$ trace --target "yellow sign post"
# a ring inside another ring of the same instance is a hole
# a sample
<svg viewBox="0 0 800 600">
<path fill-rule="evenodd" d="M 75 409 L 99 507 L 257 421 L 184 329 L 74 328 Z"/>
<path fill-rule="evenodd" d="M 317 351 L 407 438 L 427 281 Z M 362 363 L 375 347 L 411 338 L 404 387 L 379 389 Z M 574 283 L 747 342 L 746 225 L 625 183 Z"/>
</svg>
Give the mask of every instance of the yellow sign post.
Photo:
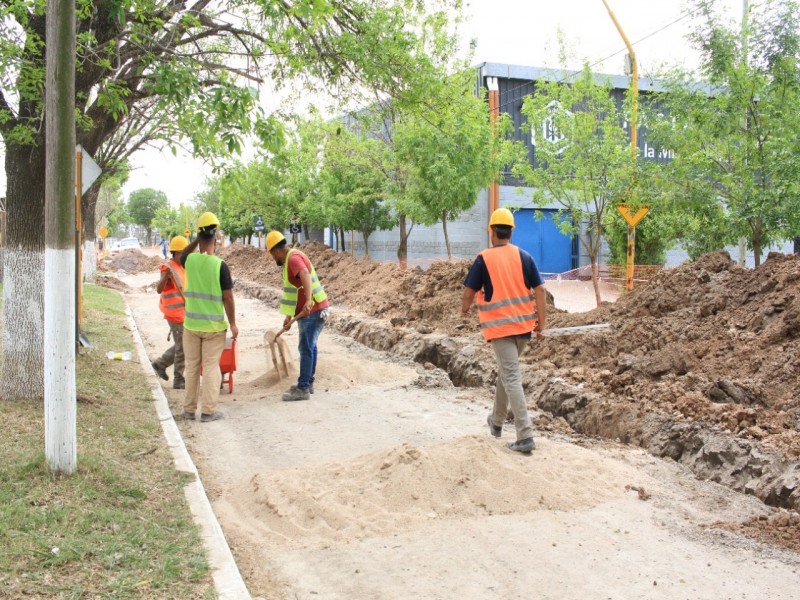
<svg viewBox="0 0 800 600">
<path fill-rule="evenodd" d="M 649 207 L 642 207 L 636 213 L 632 215 L 626 205 L 622 204 L 617 206 L 618 211 L 626 221 L 628 225 L 627 254 L 626 275 L 626 290 L 630 292 L 633 288 L 634 263 L 635 243 L 635 225 L 649 212 Z"/>
</svg>

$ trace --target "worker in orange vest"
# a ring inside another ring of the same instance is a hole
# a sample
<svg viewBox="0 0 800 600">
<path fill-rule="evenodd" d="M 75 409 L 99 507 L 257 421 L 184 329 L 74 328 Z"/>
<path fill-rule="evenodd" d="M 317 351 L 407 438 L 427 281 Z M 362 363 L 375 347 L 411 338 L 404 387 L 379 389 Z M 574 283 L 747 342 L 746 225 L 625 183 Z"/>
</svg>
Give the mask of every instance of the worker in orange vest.
<svg viewBox="0 0 800 600">
<path fill-rule="evenodd" d="M 538 336 L 546 327 L 546 296 L 543 278 L 530 254 L 511 243 L 511 234 L 515 226 L 513 214 L 507 208 L 499 208 L 492 213 L 489 225 L 491 247 L 478 254 L 467 275 L 462 300 L 462 317 L 467 318 L 476 295 L 481 332 L 486 340 L 492 343 L 496 358 L 498 371 L 493 411 L 486 419 L 492 436 L 500 437 L 510 404 L 514 416 L 517 440 L 506 445 L 510 450 L 528 454 L 535 448 L 532 426 L 522 383 L 519 359 L 535 331 Z"/>
<path fill-rule="evenodd" d="M 166 381 L 170 379 L 165 369 L 174 363 L 173 382 L 173 389 L 185 389 L 184 370 L 185 362 L 183 346 L 183 335 L 185 312 L 184 290 L 186 286 L 186 275 L 185 270 L 179 259 L 182 252 L 189 242 L 185 237 L 179 235 L 172 238 L 169 245 L 169 250 L 172 254 L 171 260 L 161 265 L 161 274 L 156 290 L 160 294 L 159 307 L 169 325 L 170 331 L 167 339 L 173 338 L 173 345 L 156 360 L 151 362 L 152 367 L 156 374 Z"/>
</svg>

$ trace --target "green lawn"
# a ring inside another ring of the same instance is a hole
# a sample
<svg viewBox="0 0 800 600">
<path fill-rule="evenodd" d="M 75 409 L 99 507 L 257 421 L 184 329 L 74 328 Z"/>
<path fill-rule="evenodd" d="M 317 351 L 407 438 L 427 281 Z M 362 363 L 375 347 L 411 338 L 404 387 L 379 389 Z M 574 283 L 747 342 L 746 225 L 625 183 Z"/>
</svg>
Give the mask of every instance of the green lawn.
<svg viewBox="0 0 800 600">
<path fill-rule="evenodd" d="M 45 462 L 43 408 L 40 403 L 0 403 L 3 417 L 0 470 L 0 598 L 216 598 L 198 531 L 193 522 L 182 490 L 186 479 L 175 471 L 170 450 L 164 441 L 147 381 L 138 362 L 119 293 L 98 286 L 85 285 L 83 329 L 94 347 L 80 350 L 77 359 L 77 392 L 78 471 L 73 476 L 53 476 Z M 133 350 L 134 361 L 109 361 L 105 355 L 108 350 Z"/>
</svg>

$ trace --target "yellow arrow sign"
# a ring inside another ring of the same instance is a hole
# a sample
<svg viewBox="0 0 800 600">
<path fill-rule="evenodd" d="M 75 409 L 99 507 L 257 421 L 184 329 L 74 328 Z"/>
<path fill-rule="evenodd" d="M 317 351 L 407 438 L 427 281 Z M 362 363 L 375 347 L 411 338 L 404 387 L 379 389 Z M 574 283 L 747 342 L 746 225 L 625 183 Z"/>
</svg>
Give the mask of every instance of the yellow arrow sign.
<svg viewBox="0 0 800 600">
<path fill-rule="evenodd" d="M 108 233 L 108 229 L 105 227 L 101 227 L 99 230 L 99 234 L 101 238 L 105 239 L 107 237 Z"/>
<path fill-rule="evenodd" d="M 191 232 L 188 228 L 184 230 L 184 234 L 187 238 L 188 237 L 191 235 Z"/>
<path fill-rule="evenodd" d="M 618 205 L 617 208 L 618 212 L 622 215 L 630 227 L 635 227 L 638 222 L 648 213 L 650 207 L 643 207 L 638 210 L 635 215 L 631 215 L 626 205 Z"/>
</svg>

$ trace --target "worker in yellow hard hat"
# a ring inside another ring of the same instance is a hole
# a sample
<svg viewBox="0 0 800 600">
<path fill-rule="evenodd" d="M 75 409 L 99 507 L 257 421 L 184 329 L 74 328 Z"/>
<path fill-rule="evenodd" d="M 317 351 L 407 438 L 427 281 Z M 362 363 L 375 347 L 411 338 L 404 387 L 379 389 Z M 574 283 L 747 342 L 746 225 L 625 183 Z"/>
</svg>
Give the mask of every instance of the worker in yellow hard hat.
<svg viewBox="0 0 800 600">
<path fill-rule="evenodd" d="M 186 272 L 180 261 L 180 254 L 188 244 L 188 239 L 178 234 L 170 240 L 168 247 L 172 257 L 160 267 L 160 278 L 155 289 L 159 294 L 159 307 L 169 325 L 170 331 L 167 339 L 172 338 L 174 344 L 157 359 L 151 362 L 151 366 L 159 377 L 167 381 L 169 377 L 165 369 L 174 364 L 173 379 L 173 389 L 185 389 L 184 371 L 185 363 L 183 345 L 183 325 L 185 316 L 184 291 L 186 284 Z"/>
<path fill-rule="evenodd" d="M 217 408 L 222 376 L 218 365 L 225 346 L 228 327 L 234 340 L 238 337 L 233 290 L 233 282 L 228 265 L 215 254 L 219 238 L 220 221 L 212 212 L 205 212 L 198 218 L 198 236 L 182 252 L 181 261 L 186 270 L 187 284 L 184 292 L 186 313 L 184 324 L 184 338 L 186 393 L 183 415 L 185 419 L 195 419 L 198 404 L 201 410 L 200 422 L 208 422 L 220 419 L 224 415 Z M 200 374 L 202 366 L 202 385 Z"/>
<path fill-rule="evenodd" d="M 285 401 L 308 400 L 314 391 L 314 385 L 318 351 L 317 342 L 330 312 L 330 304 L 325 291 L 309 258 L 300 250 L 288 247 L 284 235 L 279 231 L 270 231 L 266 238 L 266 248 L 278 266 L 282 267 L 283 277 L 283 294 L 279 307 L 280 313 L 284 315 L 283 331 L 288 331 L 295 320 L 298 324 L 299 338 L 300 371 L 297 382 L 281 397 Z"/>
<path fill-rule="evenodd" d="M 492 343 L 497 363 L 497 379 L 493 410 L 486 420 L 491 434 L 499 438 L 510 407 L 514 415 L 517 440 L 506 445 L 509 449 L 516 452 L 529 453 L 535 448 L 532 425 L 522 384 L 519 359 L 535 331 L 539 335 L 546 327 L 546 296 L 543 278 L 530 254 L 511 243 L 512 232 L 515 227 L 514 216 L 508 208 L 499 208 L 490 215 L 489 228 L 491 247 L 478 254 L 465 279 L 462 301 L 462 316 L 466 319 L 476 296 L 481 331 L 485 339 Z"/>
</svg>

